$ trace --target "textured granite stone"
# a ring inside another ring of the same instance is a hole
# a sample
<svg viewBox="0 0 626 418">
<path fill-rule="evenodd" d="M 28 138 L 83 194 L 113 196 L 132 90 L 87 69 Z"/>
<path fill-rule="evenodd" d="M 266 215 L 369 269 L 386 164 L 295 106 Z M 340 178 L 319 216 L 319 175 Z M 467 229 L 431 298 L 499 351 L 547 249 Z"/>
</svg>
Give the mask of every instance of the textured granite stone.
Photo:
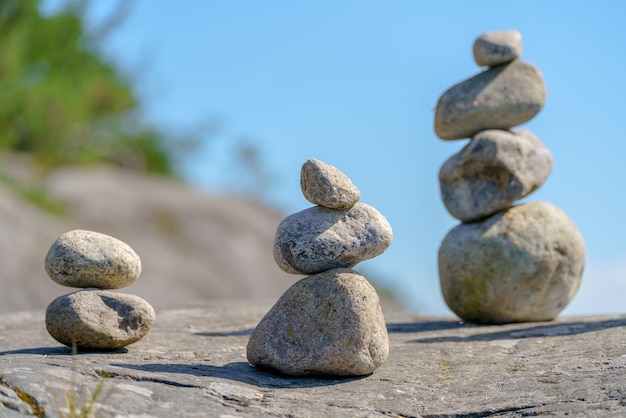
<svg viewBox="0 0 626 418">
<path fill-rule="evenodd" d="M 487 32 L 479 36 L 475 41 L 473 45 L 473 54 L 475 62 L 480 66 L 492 66 L 507 63 L 517 58 L 520 58 L 522 54 L 522 36 L 517 30 L 506 30 L 500 31 Z"/>
<path fill-rule="evenodd" d="M 358 376 L 370 374 L 381 365 L 388 356 L 389 348 L 388 336 L 378 296 L 375 290 L 363 276 L 350 269 L 337 268 L 304 278 L 287 290 L 256 327 L 247 345 L 247 359 L 254 365 L 290 375 L 313 375 Z"/>
<path fill-rule="evenodd" d="M 61 235 L 52 245 L 45 259 L 45 268 L 50 278 L 61 285 L 79 288 L 87 288 L 114 289 L 126 287 L 134 282 L 141 272 L 141 262 L 139 257 L 132 248 L 125 243 L 113 237 L 93 231 L 77 230 L 72 230 Z"/>
<path fill-rule="evenodd" d="M 280 223 L 277 229 L 273 253 L 275 261 L 284 272 L 296 274 L 313 274 L 339 267 L 351 268 L 360 262 L 380 255 L 388 248 L 392 240 L 392 229 L 385 217 L 374 208 L 363 203 L 357 203 L 348 210 L 336 210 L 317 206 L 298 212 L 287 217 Z"/>
<path fill-rule="evenodd" d="M 481 221 L 458 225 L 447 234 L 439 249 L 439 274 L 442 293 L 449 308 L 465 321 L 480 323 L 501 323 L 550 320 L 556 317 L 574 297 L 581 283 L 585 256 L 585 244 L 574 224 L 561 210 L 546 202 L 529 202 L 511 208 Z"/>
<path fill-rule="evenodd" d="M 358 202 L 360 197 L 360 191 L 345 174 L 335 167 L 313 158 L 305 162 L 302 167 L 300 181 L 302 193 L 307 200 L 314 204 L 319 205 L 333 209 L 348 209 Z"/>
<path fill-rule="evenodd" d="M 50 335 L 60 343 L 72 347 L 75 342 L 77 349 L 99 349 L 106 350 L 115 349 L 126 346 L 135 342 L 147 335 L 155 319 L 155 312 L 149 303 L 137 296 L 114 292 L 88 289 L 79 291 L 56 298 L 47 308 L 45 318 L 46 327 Z"/>
<path fill-rule="evenodd" d="M 530 194 L 542 185 L 550 173 L 553 164 L 551 152 L 529 131 L 520 129 L 512 131 L 489 130 L 478 133 L 463 149 L 446 161 L 440 170 L 439 177 L 442 200 L 446 208 L 452 216 L 464 222 L 476 220 L 512 206 L 514 202 Z"/>
<path fill-rule="evenodd" d="M 442 94 L 438 102 L 435 113 L 435 132 L 441 139 L 450 140 L 468 138 L 483 130 L 492 129 L 502 129 L 506 130 L 529 121 L 541 110 L 545 102 L 546 90 L 543 78 L 539 70 L 531 64 L 515 60 L 510 63 L 490 68 L 452 87 Z"/>
</svg>

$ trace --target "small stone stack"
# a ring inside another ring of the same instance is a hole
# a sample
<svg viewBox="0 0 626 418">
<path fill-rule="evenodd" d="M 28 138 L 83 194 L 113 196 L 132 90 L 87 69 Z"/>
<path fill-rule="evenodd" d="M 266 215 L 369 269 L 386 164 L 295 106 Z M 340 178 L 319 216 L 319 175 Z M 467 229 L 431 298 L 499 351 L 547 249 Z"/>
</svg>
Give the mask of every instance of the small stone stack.
<svg viewBox="0 0 626 418">
<path fill-rule="evenodd" d="M 551 320 L 572 300 L 580 285 L 584 265 L 585 245 L 575 226 L 561 210 L 546 202 L 530 202 L 513 206 L 516 201 L 530 194 L 544 183 L 552 169 L 552 155 L 535 135 L 526 130 L 512 128 L 530 120 L 542 109 L 547 94 L 541 73 L 533 65 L 521 61 L 522 37 L 516 30 L 484 33 L 475 41 L 473 49 L 475 62 L 480 66 L 490 66 L 487 70 L 450 88 L 438 100 L 435 117 L 435 131 L 442 140 L 472 139 L 464 148 L 445 162 L 439 173 L 441 193 L 444 204 L 450 214 L 463 222 L 448 233 L 439 249 L 439 273 L 442 292 L 448 307 L 463 320 L 480 323 L 500 323 Z"/>
<path fill-rule="evenodd" d="M 75 230 L 63 234 L 53 243 L 45 259 L 45 269 L 52 280 L 62 285 L 82 289 L 57 298 L 47 308 L 45 321 L 48 332 L 55 339 L 62 344 L 84 350 L 111 350 L 123 347 L 138 341 L 148 333 L 155 319 L 155 312 L 150 304 L 138 296 L 107 291 L 102 289 L 119 289 L 130 285 L 136 280 L 142 270 L 139 256 L 125 243 L 110 236 L 91 231 Z"/>
<path fill-rule="evenodd" d="M 388 334 L 377 293 L 367 280 L 351 268 L 360 262 L 380 255 L 388 248 L 392 239 L 391 225 L 375 208 L 359 202 L 360 190 L 337 168 L 316 159 L 310 159 L 303 166 L 301 172 L 301 188 L 306 199 L 317 205 L 289 216 L 279 224 L 275 239 L 274 258 L 280 268 L 288 273 L 309 275 L 296 283 L 283 294 L 254 330 L 247 347 L 247 357 L 252 365 L 291 375 L 356 376 L 370 374 L 384 362 L 389 352 Z"/>
</svg>

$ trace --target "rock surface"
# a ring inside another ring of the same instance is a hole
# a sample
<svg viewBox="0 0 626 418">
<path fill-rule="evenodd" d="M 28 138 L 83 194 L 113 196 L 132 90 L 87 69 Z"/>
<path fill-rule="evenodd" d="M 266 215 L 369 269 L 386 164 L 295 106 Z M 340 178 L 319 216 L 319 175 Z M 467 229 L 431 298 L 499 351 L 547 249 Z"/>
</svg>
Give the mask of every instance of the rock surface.
<svg viewBox="0 0 626 418">
<path fill-rule="evenodd" d="M 363 203 L 357 203 L 348 210 L 336 210 L 318 206 L 309 208 L 286 217 L 279 225 L 276 232 L 273 252 L 275 261 L 284 272 L 296 274 L 314 274 L 338 267 L 352 268 L 360 262 L 380 255 L 390 246 L 393 236 L 391 227 L 383 215 L 374 208 Z"/>
<path fill-rule="evenodd" d="M 325 163 L 317 159 L 311 158 L 302 165 L 300 181 L 302 193 L 307 200 L 311 203 L 333 209 L 348 209 L 358 202 L 360 197 L 360 191 L 345 174 L 335 167 Z"/>
<path fill-rule="evenodd" d="M 255 328 L 247 346 L 247 358 L 253 365 L 291 375 L 313 375 L 358 376 L 370 374 L 381 365 L 388 356 L 389 348 L 388 336 L 378 296 L 375 290 L 364 277 L 352 270 L 340 268 L 309 276 L 299 281 L 286 291 Z"/>
<path fill-rule="evenodd" d="M 517 30 L 506 30 L 504 31 L 497 31 L 487 32 L 479 36 L 475 41 L 473 45 L 473 54 L 476 64 L 480 66 L 492 66 L 507 63 L 517 58 L 520 58 L 522 54 L 522 36 Z"/>
<path fill-rule="evenodd" d="M 514 202 L 530 194 L 542 185 L 550 173 L 553 164 L 551 152 L 529 131 L 520 129 L 511 131 L 489 130 L 478 133 L 462 150 L 448 159 L 440 169 L 439 178 L 442 199 L 445 206 L 452 216 L 464 222 L 480 219 L 512 206 Z"/>
<path fill-rule="evenodd" d="M 139 257 L 133 249 L 125 243 L 113 237 L 93 231 L 79 230 L 74 230 L 62 234 L 52 245 L 45 259 L 45 269 L 51 279 L 64 286 L 80 288 L 118 289 L 131 285 L 141 273 L 141 262 Z"/>
<path fill-rule="evenodd" d="M 584 242 L 573 223 L 561 210 L 546 202 L 530 202 L 519 205 L 481 221 L 456 226 L 446 235 L 439 249 L 439 274 L 442 293 L 449 308 L 465 321 L 481 323 L 500 323 L 549 320 L 554 318 L 573 298 L 579 287 L 584 266 L 585 252 Z"/>
<path fill-rule="evenodd" d="M 47 307 L 45 319 L 46 327 L 51 336 L 59 342 L 70 347 L 75 343 L 77 348 L 89 350 L 97 349 L 108 350 L 120 348 L 138 341 L 148 333 L 155 319 L 155 311 L 149 303 L 137 296 L 133 295 L 93 289 L 87 289 L 68 294 L 57 298 Z"/>
<path fill-rule="evenodd" d="M 507 130 L 530 120 L 542 109 L 546 98 L 546 87 L 540 71 L 534 65 L 514 59 L 511 63 L 492 67 L 452 87 L 442 94 L 437 104 L 434 124 L 436 133 L 441 139 L 452 140 L 472 137 L 478 132 L 489 129 L 500 129 Z"/>
<path fill-rule="evenodd" d="M 98 386 L 102 384 L 102 393 L 95 402 L 97 418 L 246 417 L 313 417 L 326 416 L 349 417 L 388 417 L 461 418 L 496 416 L 506 418 L 536 416 L 567 417 L 618 417 L 626 415 L 626 315 L 560 318 L 552 322 L 485 326 L 461 324 L 453 318 L 426 318 L 384 308 L 390 340 L 390 356 L 382 366 L 368 377 L 343 379 L 297 378 L 276 375 L 251 367 L 246 360 L 245 349 L 251 331 L 275 300 L 263 302 L 220 302 L 158 312 L 157 319 L 148 338 L 113 353 L 89 353 L 72 356 L 69 348 L 60 345 L 45 332 L 42 311 L 0 315 L 0 416 L 56 418 L 67 412 L 66 394 L 76 394 L 79 405 L 87 402 Z"/>
</svg>

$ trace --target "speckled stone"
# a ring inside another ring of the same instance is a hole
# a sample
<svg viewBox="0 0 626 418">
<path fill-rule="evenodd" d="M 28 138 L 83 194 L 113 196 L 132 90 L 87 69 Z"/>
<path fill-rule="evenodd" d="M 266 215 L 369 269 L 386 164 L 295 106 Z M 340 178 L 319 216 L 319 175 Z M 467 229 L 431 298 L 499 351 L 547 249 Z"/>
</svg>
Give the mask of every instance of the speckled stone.
<svg viewBox="0 0 626 418">
<path fill-rule="evenodd" d="M 499 130 L 488 130 L 479 133 L 459 152 L 446 161 L 440 170 L 439 177 L 442 200 L 445 206 L 452 216 L 464 222 L 473 221 L 511 207 L 515 201 L 530 194 L 542 185 L 550 173 L 553 164 L 552 155 L 536 136 L 526 130 L 503 131 Z"/>
<path fill-rule="evenodd" d="M 343 267 L 351 268 L 360 262 L 380 255 L 390 246 L 393 236 L 391 226 L 382 214 L 372 207 L 363 203 L 357 203 L 348 210 L 336 210 L 318 206 L 312 207 L 288 216 L 279 224 L 276 234 L 273 254 L 276 262 L 284 272 L 296 274 L 313 274 L 334 268 Z"/>
<path fill-rule="evenodd" d="M 113 237 L 96 232 L 83 230 L 74 230 L 63 234 L 53 243 L 45 259 L 45 268 L 50 278 L 63 286 L 82 288 L 116 289 L 128 286 L 134 282 L 141 272 L 141 262 L 139 257 L 129 245 Z"/>
<path fill-rule="evenodd" d="M 552 320 L 563 310 L 576 294 L 581 282 L 585 257 L 585 244 L 574 224 L 561 210 L 546 202 L 530 202 L 516 206 L 492 216 L 482 221 L 458 225 L 447 234 L 439 249 L 439 274 L 442 293 L 449 308 L 462 319 L 469 322 L 498 324 L 503 323 Z"/>
<path fill-rule="evenodd" d="M 305 162 L 302 167 L 300 181 L 302 193 L 307 200 L 314 204 L 334 209 L 348 209 L 358 202 L 360 197 L 360 191 L 345 174 L 335 167 L 314 158 Z"/>
<path fill-rule="evenodd" d="M 473 54 L 475 62 L 480 66 L 492 66 L 507 63 L 517 58 L 520 58 L 522 54 L 522 36 L 517 30 L 505 30 L 503 31 L 497 31 L 487 32 L 478 37 L 473 44 Z"/>
<path fill-rule="evenodd" d="M 287 290 L 259 323 L 249 340 L 247 347 L 247 359 L 255 366 L 290 375 L 312 375 L 357 376 L 370 374 L 384 362 L 389 352 L 389 344 L 386 326 L 376 291 L 362 276 L 353 270 L 339 268 L 301 279 Z"/>
<path fill-rule="evenodd" d="M 120 348 L 131 344 L 143 338 L 149 331 L 155 319 L 155 312 L 150 304 L 138 296 L 93 289 L 86 289 L 59 297 L 48 306 L 45 319 L 46 327 L 50 335 L 60 343 L 71 347 L 75 341 L 78 349 L 91 349 L 108 350 Z"/>
<path fill-rule="evenodd" d="M 545 102 L 546 94 L 546 87 L 540 71 L 534 65 L 517 60 L 510 63 L 490 68 L 452 87 L 442 94 L 438 102 L 435 113 L 435 131 L 439 138 L 446 140 L 453 140 L 471 137 L 481 131 L 489 129 L 501 129 L 506 130 L 529 121 L 541 110 Z"/>
</svg>

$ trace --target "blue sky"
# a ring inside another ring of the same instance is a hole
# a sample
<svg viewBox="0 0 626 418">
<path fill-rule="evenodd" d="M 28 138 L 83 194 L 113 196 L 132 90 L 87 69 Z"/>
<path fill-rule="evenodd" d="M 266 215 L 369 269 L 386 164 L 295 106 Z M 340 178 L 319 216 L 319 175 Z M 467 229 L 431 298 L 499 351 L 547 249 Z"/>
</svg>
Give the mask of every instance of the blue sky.
<svg viewBox="0 0 626 418">
<path fill-rule="evenodd" d="M 318 158 L 343 170 L 361 190 L 361 200 L 382 212 L 394 228 L 394 241 L 386 253 L 356 268 L 380 279 L 418 312 L 437 315 L 449 313 L 440 295 L 437 273 L 437 248 L 447 231 L 457 224 L 441 204 L 437 175 L 440 165 L 468 141 L 441 141 L 433 131 L 434 108 L 440 95 L 451 86 L 482 71 L 472 59 L 472 42 L 484 31 L 517 29 L 523 36 L 523 58 L 541 70 L 548 88 L 545 108 L 524 127 L 534 132 L 554 154 L 554 168 L 545 185 L 525 200 L 546 200 L 566 211 L 586 240 L 587 260 L 582 289 L 563 314 L 623 312 L 626 287 L 626 228 L 623 220 L 625 147 L 624 113 L 626 61 L 625 2 L 557 1 L 329 1 L 188 1 L 137 0 L 123 25 L 106 42 L 106 53 L 137 82 L 147 118 L 172 132 L 184 131 L 214 117 L 221 121 L 216 134 L 206 136 L 202 148 L 185 163 L 185 174 L 191 183 L 211 194 L 240 188 L 233 151 L 243 140 L 257 147 L 272 181 L 262 192 L 265 201 L 288 214 L 311 206 L 301 195 L 299 184 L 300 165 L 310 157 Z M 93 0 L 92 21 L 97 22 L 118 2 Z"/>
</svg>

